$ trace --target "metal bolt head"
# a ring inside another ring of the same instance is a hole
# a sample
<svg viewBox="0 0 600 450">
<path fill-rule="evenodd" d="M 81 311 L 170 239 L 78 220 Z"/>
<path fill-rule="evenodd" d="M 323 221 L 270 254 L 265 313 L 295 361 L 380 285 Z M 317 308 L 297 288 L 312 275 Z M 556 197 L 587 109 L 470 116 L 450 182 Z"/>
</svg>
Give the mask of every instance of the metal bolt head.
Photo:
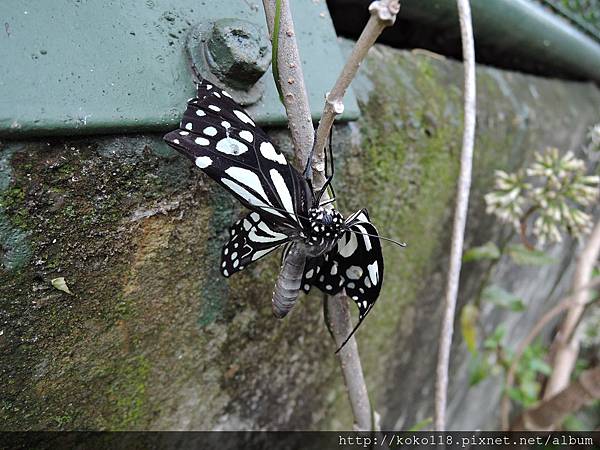
<svg viewBox="0 0 600 450">
<path fill-rule="evenodd" d="M 247 89 L 254 85 L 266 72 L 271 62 L 270 45 L 262 29 L 253 23 L 238 19 L 221 19 L 213 23 L 211 31 L 206 44 L 206 57 L 212 73 L 232 87 L 240 89 Z"/>
</svg>

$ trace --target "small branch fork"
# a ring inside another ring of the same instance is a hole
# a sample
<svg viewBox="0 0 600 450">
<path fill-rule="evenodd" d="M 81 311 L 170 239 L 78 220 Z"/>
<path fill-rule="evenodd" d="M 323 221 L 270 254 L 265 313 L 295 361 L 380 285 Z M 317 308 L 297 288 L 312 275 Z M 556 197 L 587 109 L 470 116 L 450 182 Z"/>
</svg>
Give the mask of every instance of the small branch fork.
<svg viewBox="0 0 600 450">
<path fill-rule="evenodd" d="M 436 431 L 445 431 L 446 417 L 449 363 L 455 313 L 461 267 L 462 256 L 471 181 L 473 151 L 476 119 L 476 86 L 474 41 L 469 0 L 457 0 L 460 24 L 465 76 L 464 107 L 464 126 L 459 176 L 451 245 L 451 249 L 441 331 L 439 338 L 439 345 L 436 375 L 435 398 L 435 414 L 434 423 Z"/>
<path fill-rule="evenodd" d="M 269 31 L 273 34 L 276 6 L 276 2 L 280 1 L 280 28 L 277 59 L 278 63 L 279 80 L 297 160 L 303 168 L 312 152 L 313 184 L 317 191 L 325 181 L 325 147 L 336 115 L 343 113 L 343 98 L 362 61 L 383 30 L 394 23 L 396 15 L 399 10 L 399 0 L 382 0 L 372 2 L 369 8 L 371 16 L 331 92 L 327 94 L 324 111 L 315 136 L 312 122 L 290 8 L 290 0 L 263 0 Z M 342 371 L 354 417 L 354 429 L 359 430 L 372 430 L 374 422 L 356 342 L 353 336 L 346 345 L 338 354 Z M 346 295 L 339 294 L 326 299 L 326 320 L 338 347 L 352 330 L 349 301 Z"/>
</svg>

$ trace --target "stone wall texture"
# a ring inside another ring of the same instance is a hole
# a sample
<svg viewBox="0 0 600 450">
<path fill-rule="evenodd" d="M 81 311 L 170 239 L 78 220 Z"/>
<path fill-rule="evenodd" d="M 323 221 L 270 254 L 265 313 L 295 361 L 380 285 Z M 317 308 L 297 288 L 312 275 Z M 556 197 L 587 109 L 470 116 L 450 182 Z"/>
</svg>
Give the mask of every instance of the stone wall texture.
<svg viewBox="0 0 600 450">
<path fill-rule="evenodd" d="M 160 135 L 149 134 L 0 142 L 0 422 L 2 429 L 270 429 L 350 429 L 353 422 L 332 342 L 323 321 L 321 294 L 304 295 L 287 319 L 278 322 L 271 314 L 270 298 L 280 258 L 271 255 L 228 280 L 219 275 L 220 248 L 227 239 L 227 228 L 243 211 L 232 198 L 162 142 Z M 337 127 L 333 137 L 337 168 L 335 185 L 342 214 L 367 207 L 381 234 L 408 242 L 406 250 L 384 244 L 386 263 L 385 283 L 379 302 L 357 335 L 372 404 L 382 417 L 382 428 L 407 428 L 432 415 L 434 368 L 462 129 L 462 68 L 459 63 L 422 52 L 404 52 L 377 45 L 372 49 L 353 86 L 363 114 L 359 121 Z M 566 150 L 579 148 L 589 126 L 600 119 L 600 91 L 590 84 L 554 80 L 478 67 L 478 117 L 473 190 L 468 226 L 467 247 L 505 238 L 507 230 L 486 214 L 482 196 L 492 187 L 494 169 L 514 169 L 531 160 L 533 153 L 551 145 Z M 529 309 L 519 316 L 487 307 L 482 312 L 487 331 L 502 321 L 509 327 L 512 343 L 521 339 L 532 322 L 567 289 L 576 242 L 568 242 L 550 249 L 558 263 L 545 267 L 518 267 L 501 259 L 497 264 L 469 263 L 464 266 L 460 304 L 475 300 L 490 279 L 523 297 Z M 457 331 L 454 346 L 449 418 L 451 429 L 498 428 L 499 377 L 469 389 L 467 378 L 468 355 Z M 275 142 L 289 152 L 290 143 L 285 130 L 269 130 Z M 73 295 L 54 289 L 50 280 L 63 276 Z M 341 41 L 346 52 L 352 43 Z"/>
</svg>

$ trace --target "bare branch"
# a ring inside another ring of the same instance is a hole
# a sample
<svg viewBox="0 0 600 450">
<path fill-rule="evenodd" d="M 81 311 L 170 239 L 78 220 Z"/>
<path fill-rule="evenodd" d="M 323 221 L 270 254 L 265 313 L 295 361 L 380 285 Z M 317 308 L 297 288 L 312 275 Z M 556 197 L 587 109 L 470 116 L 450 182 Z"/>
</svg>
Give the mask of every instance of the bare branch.
<svg viewBox="0 0 600 450">
<path fill-rule="evenodd" d="M 296 157 L 301 167 L 305 165 L 313 145 L 314 137 L 314 131 L 301 62 L 295 35 L 295 30 L 288 0 L 281 0 L 280 28 L 278 50 L 279 81 L 283 94 L 283 98 Z M 273 34 L 275 13 L 275 0 L 263 0 L 269 33 Z"/>
<path fill-rule="evenodd" d="M 314 180 L 316 188 L 321 187 L 325 179 L 324 174 L 325 155 L 324 151 L 335 117 L 343 112 L 344 108 L 343 99 L 347 89 L 354 78 L 361 63 L 383 30 L 394 23 L 397 14 L 400 8 L 399 0 L 382 0 L 373 2 L 368 6 L 371 16 L 355 45 L 344 67 L 331 91 L 327 94 L 324 109 L 316 133 L 312 168 L 316 175 Z"/>
<path fill-rule="evenodd" d="M 367 431 L 372 429 L 372 411 L 364 378 L 356 341 L 353 336 L 344 347 L 338 353 L 341 368 L 354 417 L 354 427 L 356 431 Z M 334 296 L 327 296 L 325 300 L 326 320 L 335 342 L 337 349 L 352 331 L 351 313 L 347 296 L 339 294 Z"/>
<path fill-rule="evenodd" d="M 586 290 L 580 292 L 572 304 L 563 322 L 555 339 L 556 351 L 551 365 L 553 370 L 547 383 L 543 397 L 546 399 L 553 396 L 566 387 L 569 382 L 579 351 L 580 336 L 576 329 L 580 321 L 585 305 L 590 300 L 590 292 Z M 600 255 L 600 219 L 596 224 L 583 250 L 578 258 L 573 281 L 573 288 L 576 290 L 590 281 L 594 267 Z"/>
<path fill-rule="evenodd" d="M 576 290 L 570 295 L 561 300 L 559 303 L 543 315 L 522 342 L 518 346 L 507 373 L 505 389 L 501 403 L 501 422 L 503 430 L 509 430 L 510 402 L 508 392 L 513 386 L 515 377 L 516 369 L 526 349 L 546 326 L 556 317 L 561 313 L 570 308 L 577 299 L 581 292 L 586 292 L 600 285 L 600 277 L 596 277 L 585 285 Z"/>
<path fill-rule="evenodd" d="M 449 362 L 457 295 L 458 291 L 465 230 L 471 182 L 472 162 L 475 129 L 476 109 L 475 55 L 471 14 L 469 0 L 457 0 L 461 32 L 465 77 L 464 108 L 464 126 L 460 170 L 453 228 L 451 250 L 442 325 L 439 341 L 439 349 L 436 373 L 435 408 L 435 429 L 440 432 L 445 430 Z"/>
<path fill-rule="evenodd" d="M 510 431 L 552 431 L 560 425 L 566 416 L 577 411 L 586 404 L 600 398 L 600 366 L 597 367 L 584 371 L 578 378 L 569 384 L 563 389 L 554 395 L 546 399 L 535 407 L 526 411 L 518 417 Z"/>
</svg>

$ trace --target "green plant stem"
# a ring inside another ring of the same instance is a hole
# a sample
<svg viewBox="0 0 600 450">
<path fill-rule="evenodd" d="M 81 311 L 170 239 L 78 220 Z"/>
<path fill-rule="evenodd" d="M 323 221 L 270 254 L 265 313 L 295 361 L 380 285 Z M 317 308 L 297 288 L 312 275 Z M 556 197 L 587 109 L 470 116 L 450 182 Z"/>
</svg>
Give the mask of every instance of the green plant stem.
<svg viewBox="0 0 600 450">
<path fill-rule="evenodd" d="M 273 28 L 272 39 L 272 71 L 275 84 L 278 92 L 279 98 L 281 103 L 284 104 L 284 98 L 279 75 L 278 57 L 279 39 L 280 28 L 281 10 L 281 0 L 275 0 L 275 12 Z"/>
</svg>

